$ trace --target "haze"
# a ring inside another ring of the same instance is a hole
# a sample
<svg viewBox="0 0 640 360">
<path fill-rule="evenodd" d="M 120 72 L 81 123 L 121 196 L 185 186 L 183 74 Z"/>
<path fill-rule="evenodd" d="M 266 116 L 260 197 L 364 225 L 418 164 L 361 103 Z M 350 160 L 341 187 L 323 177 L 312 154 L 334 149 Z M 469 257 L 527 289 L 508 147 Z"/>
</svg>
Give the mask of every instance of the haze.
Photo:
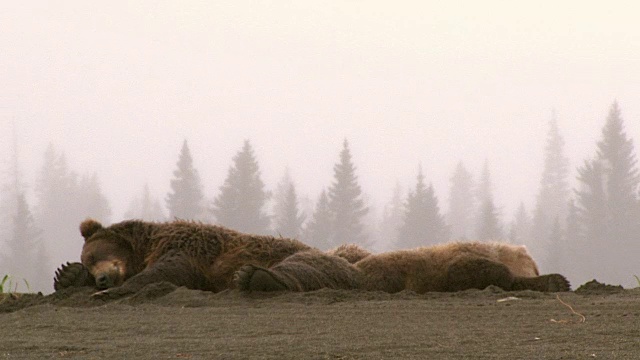
<svg viewBox="0 0 640 360">
<path fill-rule="evenodd" d="M 148 183 L 153 194 L 164 200 L 183 140 L 187 139 L 208 198 L 213 198 L 224 181 L 233 156 L 250 138 L 268 188 L 273 189 L 287 166 L 301 196 L 315 200 L 322 188 L 330 184 L 343 140 L 348 139 L 361 186 L 370 205 L 379 212 L 398 182 L 406 188 L 413 186 L 420 163 L 427 181 L 434 185 L 442 209 L 445 213 L 450 175 L 460 159 L 477 177 L 486 159 L 491 170 L 496 203 L 507 223 L 521 200 L 531 210 L 539 184 L 548 123 L 555 113 L 571 164 L 570 180 L 575 181 L 576 168 L 593 155 L 610 105 L 618 100 L 629 138 L 640 140 L 640 30 L 633 2 L 611 2 L 599 5 L 578 1 L 503 2 L 369 1 L 232 1 L 134 1 L 89 2 L 75 1 L 50 1 L 4 2 L 0 7 L 0 129 L 3 169 L 11 162 L 13 123 L 17 132 L 22 173 L 30 200 L 45 149 L 51 143 L 66 155 L 70 168 L 80 173 L 96 173 L 112 208 L 112 222 L 121 220 L 131 199 Z"/>
</svg>

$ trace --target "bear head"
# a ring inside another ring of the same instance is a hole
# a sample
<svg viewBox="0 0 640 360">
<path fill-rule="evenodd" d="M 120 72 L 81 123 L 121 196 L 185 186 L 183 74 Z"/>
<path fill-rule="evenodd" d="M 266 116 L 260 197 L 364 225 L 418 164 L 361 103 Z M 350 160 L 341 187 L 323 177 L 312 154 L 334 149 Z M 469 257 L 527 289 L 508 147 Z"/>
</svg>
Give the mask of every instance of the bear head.
<svg viewBox="0 0 640 360">
<path fill-rule="evenodd" d="M 120 285 L 127 279 L 134 274 L 133 263 L 134 251 L 131 241 L 127 240 L 126 232 L 113 226 L 105 228 L 98 221 L 91 219 L 87 219 L 81 223 L 80 228 L 81 235 L 84 237 L 84 244 L 81 255 L 81 262 L 95 278 L 97 288 L 101 290 Z"/>
</svg>

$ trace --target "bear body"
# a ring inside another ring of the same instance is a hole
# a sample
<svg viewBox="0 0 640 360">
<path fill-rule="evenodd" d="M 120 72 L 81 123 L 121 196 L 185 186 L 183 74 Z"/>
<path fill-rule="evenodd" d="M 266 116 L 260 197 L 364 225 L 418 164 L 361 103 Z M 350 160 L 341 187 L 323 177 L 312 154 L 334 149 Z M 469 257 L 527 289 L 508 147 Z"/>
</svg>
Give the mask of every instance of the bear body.
<svg viewBox="0 0 640 360">
<path fill-rule="evenodd" d="M 539 275 L 538 267 L 527 251 L 525 247 L 496 242 L 452 242 L 434 246 L 372 254 L 354 245 L 343 245 L 322 255 L 326 258 L 330 256 L 343 257 L 350 262 L 357 271 L 357 276 L 360 289 L 393 293 L 405 290 L 413 291 L 417 293 L 455 291 L 470 289 L 483 289 L 491 285 L 500 287 L 506 290 L 568 291 L 570 287 L 565 277 L 559 274 Z M 249 265 L 243 267 L 238 271 L 239 288 L 245 290 L 298 290 L 317 287 L 315 283 L 311 286 L 304 286 L 307 280 L 317 281 L 318 276 L 312 276 L 288 265 L 288 261 L 284 261 L 270 269 Z M 330 270 L 329 262 L 324 262 L 322 271 Z M 304 258 L 305 264 L 312 264 L 312 259 Z M 336 267 L 340 272 L 346 267 Z"/>
<path fill-rule="evenodd" d="M 401 250 L 368 256 L 354 264 L 363 274 L 363 287 L 368 290 L 379 290 L 389 292 L 396 292 L 404 290 L 410 290 L 420 293 L 432 291 L 454 291 L 472 288 L 484 288 L 490 285 L 499 286 L 506 290 L 511 290 L 520 286 L 519 279 L 534 279 L 539 277 L 539 272 L 536 264 L 527 251 L 525 247 L 496 242 L 452 242 L 406 250 Z"/>
<path fill-rule="evenodd" d="M 85 240 L 81 256 L 82 264 L 92 276 L 96 287 L 107 294 L 116 296 L 134 292 L 152 282 L 167 281 L 179 286 L 216 292 L 235 287 L 234 275 L 241 266 L 248 264 L 269 268 L 298 253 L 312 252 L 305 257 L 312 259 L 321 258 L 324 254 L 296 240 L 244 234 L 223 227 L 187 221 L 178 221 L 163 223 L 153 223 L 135 220 L 126 221 L 106 227 L 94 220 L 88 219 L 81 224 L 80 231 Z M 357 288 L 356 277 L 350 278 L 349 273 L 357 273 L 345 259 L 331 256 L 332 264 L 326 266 L 347 268 L 347 271 L 334 271 L 331 280 L 343 288 Z M 322 271 L 323 261 L 310 261 L 309 264 L 299 263 L 295 267 L 299 274 Z M 330 287 L 332 282 L 327 278 L 320 280 L 320 287 Z M 306 285 L 299 290 L 315 289 Z M 299 255 L 291 260 L 294 264 Z M 344 273 L 345 279 L 340 278 Z"/>
<path fill-rule="evenodd" d="M 421 293 L 433 291 L 456 291 L 474 288 L 482 289 L 493 284 L 506 290 L 568 291 L 570 287 L 565 277 L 558 274 L 540 275 L 536 264 L 524 247 L 494 242 L 454 242 L 434 246 L 372 254 L 356 245 L 343 245 L 326 253 L 310 247 L 296 240 L 245 234 L 222 227 L 187 221 L 153 223 L 135 220 L 126 221 L 106 227 L 90 218 L 81 224 L 80 231 L 85 240 L 81 256 L 82 264 L 66 264 L 56 274 L 53 286 L 57 289 L 68 286 L 91 285 L 103 291 L 95 295 L 102 297 L 117 297 L 135 292 L 148 284 L 163 281 L 190 288 L 217 292 L 234 287 L 244 291 L 310 291 L 322 288 L 347 289 L 360 289 L 393 293 L 405 290 Z"/>
</svg>

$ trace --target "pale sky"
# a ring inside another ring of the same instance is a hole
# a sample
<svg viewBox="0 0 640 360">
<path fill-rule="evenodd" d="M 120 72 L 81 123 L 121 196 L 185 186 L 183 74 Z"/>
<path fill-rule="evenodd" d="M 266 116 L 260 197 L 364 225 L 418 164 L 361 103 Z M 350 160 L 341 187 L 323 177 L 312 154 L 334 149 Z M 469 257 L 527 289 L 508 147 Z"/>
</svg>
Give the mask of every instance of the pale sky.
<svg viewBox="0 0 640 360">
<path fill-rule="evenodd" d="M 349 139 L 362 189 L 377 209 L 387 201 L 396 182 L 413 188 L 418 164 L 422 164 L 426 179 L 434 184 L 442 208 L 446 208 L 450 176 L 459 159 L 477 176 L 485 159 L 489 159 L 496 201 L 508 221 L 521 200 L 531 210 L 538 187 L 548 122 L 555 110 L 575 179 L 575 168 L 594 153 L 610 104 L 618 100 L 629 136 L 640 142 L 640 10 L 634 1 L 446 1 L 120 1 L 71 1 L 4 1 L 0 6 L 0 159 L 6 168 L 10 155 L 11 123 L 17 124 L 24 180 L 32 188 L 49 142 L 66 153 L 71 168 L 81 173 L 96 171 L 113 210 L 112 221 L 120 221 L 131 198 L 138 195 L 146 181 L 154 193 L 164 200 L 183 139 L 188 140 L 208 198 L 214 197 L 244 139 L 251 139 L 267 186 L 272 190 L 288 166 L 300 194 L 316 199 L 322 187 L 330 185 L 343 138 Z"/>
</svg>

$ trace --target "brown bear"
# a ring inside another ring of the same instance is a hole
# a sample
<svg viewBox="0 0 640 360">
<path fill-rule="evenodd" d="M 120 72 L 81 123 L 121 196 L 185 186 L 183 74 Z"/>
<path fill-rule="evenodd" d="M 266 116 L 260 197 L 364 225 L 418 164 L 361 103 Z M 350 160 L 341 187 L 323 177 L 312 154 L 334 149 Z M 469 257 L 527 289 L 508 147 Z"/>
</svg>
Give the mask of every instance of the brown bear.
<svg viewBox="0 0 640 360">
<path fill-rule="evenodd" d="M 245 234 L 219 226 L 187 221 L 176 221 L 164 223 L 154 223 L 135 220 L 126 221 L 105 227 L 95 220 L 88 219 L 80 224 L 80 231 L 85 240 L 81 256 L 82 265 L 68 264 L 58 271 L 54 282 L 56 289 L 69 286 L 94 285 L 102 292 L 95 294 L 100 297 L 117 297 L 138 291 L 147 284 L 164 281 L 194 289 L 217 291 L 232 288 L 242 281 L 234 279 L 234 275 L 242 265 L 249 264 L 270 269 L 286 260 L 288 264 L 282 265 L 286 272 L 295 273 L 295 279 L 285 276 L 278 280 L 292 290 L 305 291 L 326 287 L 349 289 L 359 287 L 359 273 L 348 261 L 340 257 L 325 254 L 296 240 Z M 261 274 L 259 270 L 255 275 L 258 280 Z"/>
<path fill-rule="evenodd" d="M 365 249 L 355 244 L 345 244 L 337 247 L 328 251 L 327 254 L 333 255 L 345 258 L 349 262 L 353 264 L 372 254 Z"/>
<path fill-rule="evenodd" d="M 566 291 L 570 290 L 569 283 L 563 275 L 553 274 L 540 276 L 536 265 L 524 246 L 518 246 L 495 242 L 453 242 L 439 245 L 408 250 L 402 250 L 372 255 L 365 255 L 353 265 L 360 273 L 361 289 L 382 291 L 391 293 L 407 290 L 423 293 L 433 291 L 457 291 L 474 288 L 483 289 L 491 285 L 497 286 L 505 290 L 533 290 L 549 292 Z M 246 265 L 239 269 L 236 279 L 241 290 L 296 290 L 305 288 L 304 282 L 310 277 L 296 269 L 288 266 L 284 262 L 269 269 L 262 268 L 254 265 Z M 337 249 L 333 253 L 356 252 L 357 247 Z"/>
<path fill-rule="evenodd" d="M 420 293 L 431 291 L 455 291 L 473 288 L 482 289 L 490 285 L 498 286 L 506 290 L 569 291 L 569 283 L 562 275 L 554 274 L 540 276 L 536 265 L 524 246 L 481 242 L 456 242 L 415 249 L 373 254 L 355 245 L 343 245 L 325 254 L 296 240 L 244 234 L 223 227 L 184 221 L 154 223 L 132 220 L 105 227 L 93 220 L 86 220 L 79 226 L 85 241 L 81 258 L 83 264 L 66 264 L 56 274 L 55 289 L 71 286 L 90 285 L 105 290 L 95 295 L 102 297 L 116 297 L 134 292 L 150 283 L 164 281 L 194 289 L 217 291 L 235 287 L 247 291 L 308 291 L 322 288 L 378 290 L 392 293 L 404 290 L 411 290 Z"/>
</svg>

